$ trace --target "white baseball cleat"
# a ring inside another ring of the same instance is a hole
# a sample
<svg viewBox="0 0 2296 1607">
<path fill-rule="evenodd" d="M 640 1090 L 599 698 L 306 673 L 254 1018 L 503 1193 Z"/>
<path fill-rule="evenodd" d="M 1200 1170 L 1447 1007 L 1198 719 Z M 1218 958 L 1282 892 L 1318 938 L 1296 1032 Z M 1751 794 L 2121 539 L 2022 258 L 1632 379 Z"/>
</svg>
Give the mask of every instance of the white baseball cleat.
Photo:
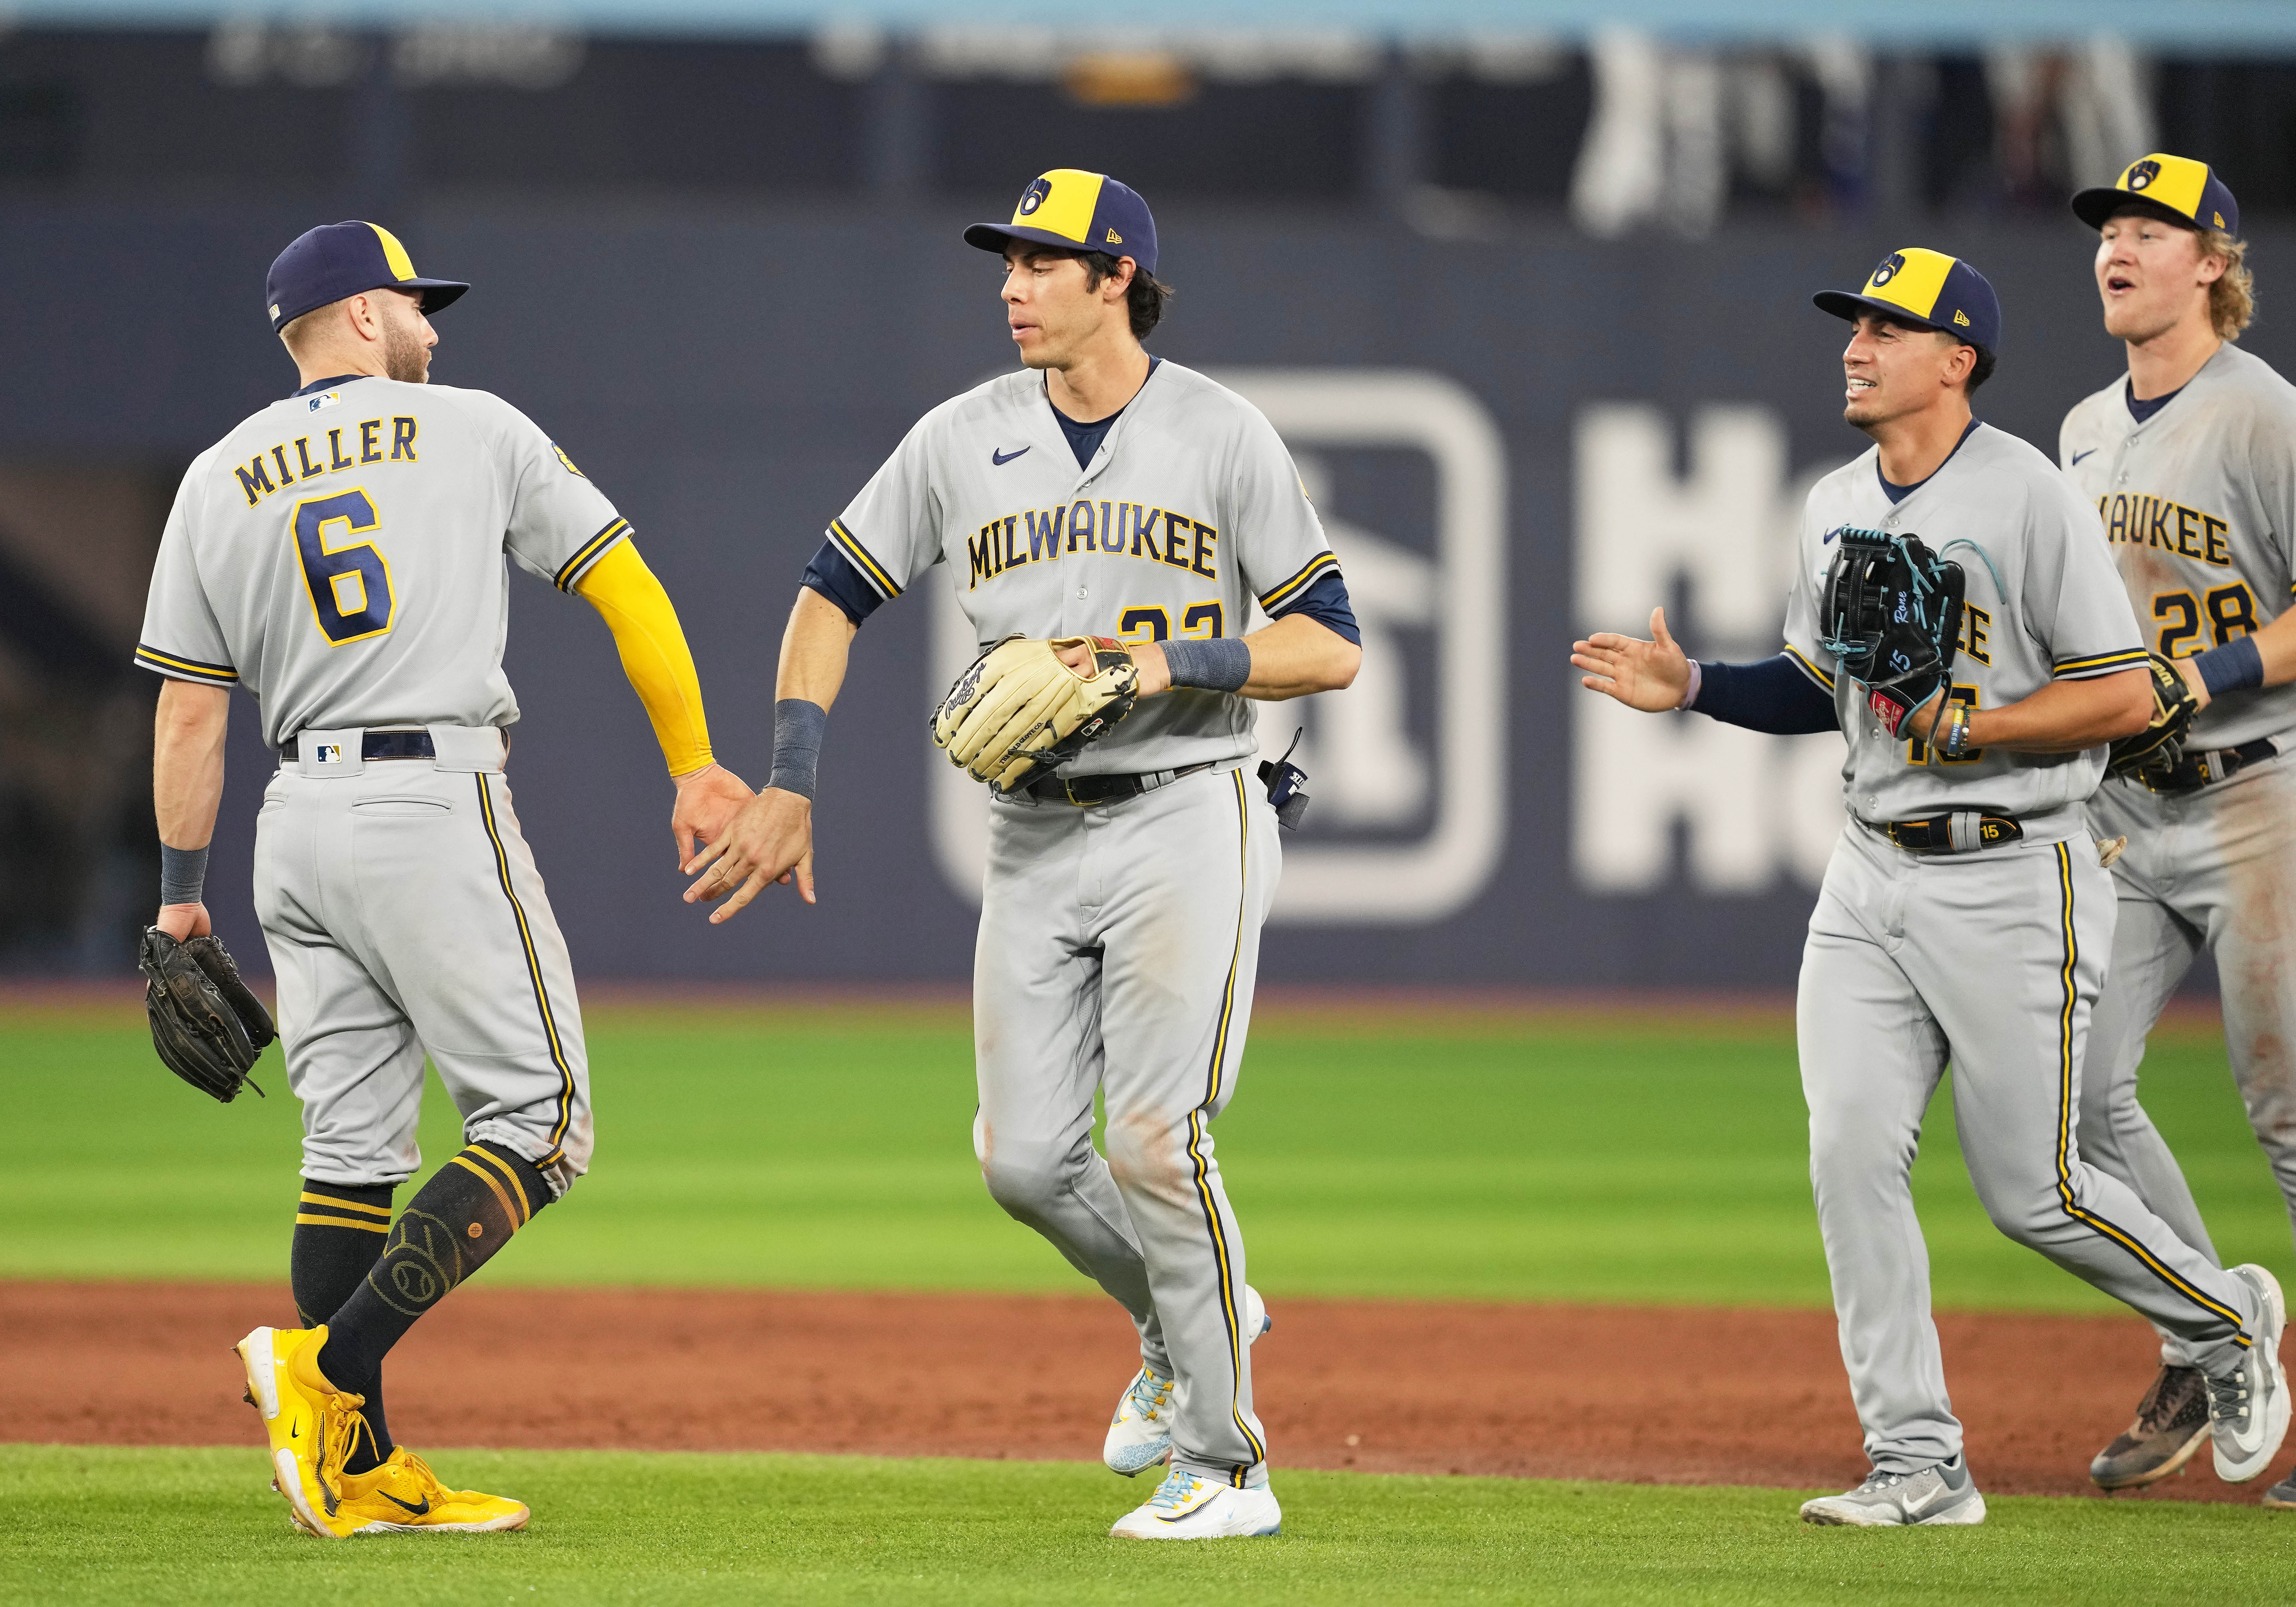
<svg viewBox="0 0 2296 1607">
<path fill-rule="evenodd" d="M 1800 1519 L 1814 1525 L 1857 1527 L 1982 1524 L 1986 1515 L 1985 1504 L 1960 1455 L 1948 1461 L 1912 1473 L 1896 1473 L 1876 1469 L 1856 1488 L 1839 1496 L 1813 1499 L 1800 1507 Z"/>
<path fill-rule="evenodd" d="M 2226 1483 L 2247 1482 L 2265 1472 L 2276 1455 L 2291 1427 L 2291 1406 L 2287 1380 L 2278 1353 L 2286 1316 L 2282 1290 L 2274 1275 L 2260 1266 L 2247 1264 L 2231 1269 L 2255 1294 L 2258 1308 L 2251 1345 L 2231 1374 L 2209 1378 L 2210 1412 L 2216 1472 Z"/>
<path fill-rule="evenodd" d="M 1169 1456 L 1174 1412 L 1172 1379 L 1156 1374 L 1144 1365 L 1121 1393 L 1104 1439 L 1103 1462 L 1111 1471 L 1128 1478 L 1165 1461 Z M 1244 1290 L 1242 1324 L 1249 1344 L 1272 1327 L 1272 1320 L 1259 1294 L 1247 1283 Z"/>
<path fill-rule="evenodd" d="M 1176 1471 L 1168 1474 L 1152 1498 L 1117 1522 L 1110 1531 L 1111 1537 L 1139 1539 L 1175 1540 L 1272 1536 L 1281 1534 L 1282 1511 L 1270 1488 L 1239 1488 Z"/>
</svg>

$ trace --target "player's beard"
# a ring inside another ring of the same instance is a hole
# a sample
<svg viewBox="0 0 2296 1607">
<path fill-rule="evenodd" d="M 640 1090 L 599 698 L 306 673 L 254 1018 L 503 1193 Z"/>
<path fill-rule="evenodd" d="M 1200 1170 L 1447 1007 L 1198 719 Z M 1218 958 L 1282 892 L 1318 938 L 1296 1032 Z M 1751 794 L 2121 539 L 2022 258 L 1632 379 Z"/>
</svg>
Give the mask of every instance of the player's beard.
<svg viewBox="0 0 2296 1607">
<path fill-rule="evenodd" d="M 383 333 L 383 357 L 387 378 L 404 382 L 420 384 L 426 382 L 430 352 L 415 330 L 396 323 L 386 324 Z"/>
</svg>

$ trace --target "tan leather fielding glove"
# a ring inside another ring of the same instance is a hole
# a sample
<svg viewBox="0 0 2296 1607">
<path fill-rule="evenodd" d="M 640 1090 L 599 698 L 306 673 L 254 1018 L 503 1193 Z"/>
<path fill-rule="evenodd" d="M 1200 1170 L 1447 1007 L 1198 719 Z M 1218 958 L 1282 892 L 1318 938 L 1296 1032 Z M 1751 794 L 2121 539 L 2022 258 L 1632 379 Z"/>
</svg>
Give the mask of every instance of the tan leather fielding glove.
<svg viewBox="0 0 2296 1607">
<path fill-rule="evenodd" d="M 1002 794 L 1051 773 L 1110 729 L 1130 711 L 1137 697 L 1138 671 L 1126 645 L 1113 639 L 1079 636 L 1046 641 L 1014 635 L 990 647 L 958 678 L 932 716 L 933 740 L 958 767 Z M 1089 645 L 1094 656 L 1089 675 L 1071 669 L 1057 656 L 1060 648 Z"/>
</svg>

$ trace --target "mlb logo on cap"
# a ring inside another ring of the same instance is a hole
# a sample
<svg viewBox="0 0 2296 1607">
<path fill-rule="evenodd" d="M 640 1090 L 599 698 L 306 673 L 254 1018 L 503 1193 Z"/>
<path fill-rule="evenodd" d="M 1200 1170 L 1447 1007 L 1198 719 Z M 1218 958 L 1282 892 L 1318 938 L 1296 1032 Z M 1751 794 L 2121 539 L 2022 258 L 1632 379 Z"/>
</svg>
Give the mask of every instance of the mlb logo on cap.
<svg viewBox="0 0 2296 1607">
<path fill-rule="evenodd" d="M 1027 187 L 1007 225 L 977 224 L 965 229 L 964 241 L 980 249 L 1002 253 L 1010 240 L 1021 239 L 1062 250 L 1104 252 L 1113 257 L 1132 257 L 1143 274 L 1153 275 L 1158 258 L 1155 224 L 1144 201 L 1129 187 L 1105 175 L 1074 169 L 1054 169 L 1039 176 Z"/>
</svg>

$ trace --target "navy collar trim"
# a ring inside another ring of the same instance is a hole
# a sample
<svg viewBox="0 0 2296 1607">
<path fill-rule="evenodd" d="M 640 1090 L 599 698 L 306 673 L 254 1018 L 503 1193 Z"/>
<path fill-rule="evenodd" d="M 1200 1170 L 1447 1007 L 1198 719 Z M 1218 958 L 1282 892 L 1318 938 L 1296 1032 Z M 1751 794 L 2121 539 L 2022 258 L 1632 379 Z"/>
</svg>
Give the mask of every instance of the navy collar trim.
<svg viewBox="0 0 2296 1607">
<path fill-rule="evenodd" d="M 1953 458 L 1982 422 L 1973 416 L 1945 458 L 1931 474 L 1923 480 L 1906 486 L 1899 486 L 1890 481 L 1881 472 L 1878 450 L 1876 459 L 1876 476 L 1881 488 L 1893 504 L 1901 502 L 1913 492 L 1934 479 Z"/>
<path fill-rule="evenodd" d="M 323 379 L 304 386 L 291 393 L 291 397 L 303 397 L 354 381 L 376 376 L 358 373 L 348 373 Z"/>
</svg>

